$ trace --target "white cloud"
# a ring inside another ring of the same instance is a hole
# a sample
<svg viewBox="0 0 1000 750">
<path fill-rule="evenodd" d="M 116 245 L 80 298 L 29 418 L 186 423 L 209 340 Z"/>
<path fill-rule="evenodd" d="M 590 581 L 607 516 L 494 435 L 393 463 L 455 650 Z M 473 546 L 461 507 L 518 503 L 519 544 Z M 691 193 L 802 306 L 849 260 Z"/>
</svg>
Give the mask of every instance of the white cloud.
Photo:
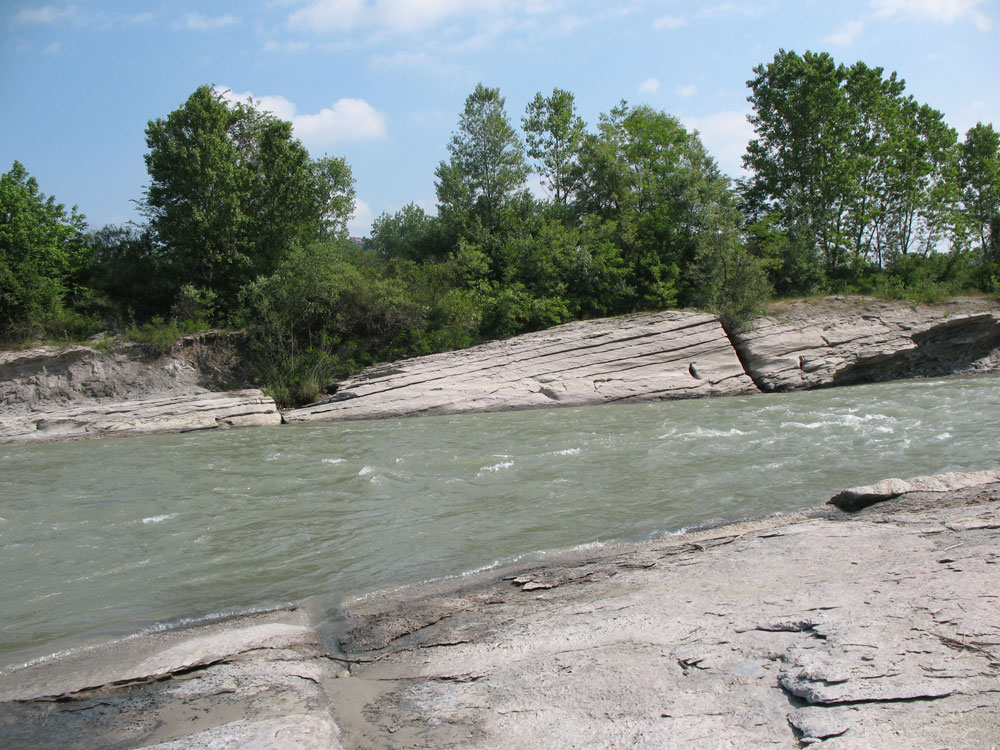
<svg viewBox="0 0 1000 750">
<path fill-rule="evenodd" d="M 488 22 L 492 19 L 502 19 L 506 25 L 526 16 L 537 16 L 558 10 L 563 4 L 549 0 L 313 0 L 293 13 L 287 18 L 290 28 L 317 33 L 347 32 L 365 28 L 401 33 L 418 31 L 439 25 L 455 18 L 465 16 L 473 19 L 478 23 Z"/>
<path fill-rule="evenodd" d="M 660 82 L 655 78 L 650 77 L 639 84 L 638 89 L 640 92 L 647 93 L 653 93 L 659 90 L 660 86 Z"/>
<path fill-rule="evenodd" d="M 701 9 L 697 14 L 698 18 L 708 18 L 731 19 L 756 17 L 762 15 L 765 9 L 762 6 L 755 4 L 730 2 L 728 1 L 717 5 Z"/>
<path fill-rule="evenodd" d="M 690 98 L 696 94 L 698 90 L 694 84 L 690 84 L 688 85 L 682 86 L 677 89 L 676 92 L 679 96 L 686 98 Z"/>
<path fill-rule="evenodd" d="M 233 92 L 221 87 L 217 88 L 228 101 L 245 103 L 252 98 L 256 107 L 292 123 L 294 135 L 310 147 L 322 147 L 340 141 L 376 139 L 385 136 L 387 132 L 384 116 L 363 99 L 343 98 L 313 114 L 299 114 L 295 104 L 282 96 L 274 95 L 257 97 L 250 92 Z"/>
<path fill-rule="evenodd" d="M 45 5 L 38 8 L 24 8 L 15 17 L 15 21 L 33 23 L 54 24 L 67 22 L 79 27 L 87 27 L 103 30 L 119 27 L 125 27 L 152 21 L 153 13 L 145 12 L 134 14 L 112 13 L 100 11 L 90 12 L 81 10 L 75 3 L 61 7 L 50 5 Z"/>
<path fill-rule="evenodd" d="M 25 8 L 20 11 L 15 18 L 18 21 L 24 22 L 45 23 L 49 24 L 64 21 L 72 21 L 79 17 L 79 11 L 76 5 L 71 5 L 60 8 L 52 5 L 46 5 L 39 8 Z"/>
<path fill-rule="evenodd" d="M 61 49 L 61 43 L 57 41 L 48 45 L 42 50 L 43 54 L 50 55 L 54 55 L 59 53 Z"/>
<path fill-rule="evenodd" d="M 865 28 L 865 23 L 862 21 L 848 21 L 836 31 L 823 40 L 832 44 L 844 46 L 849 45 L 858 37 Z"/>
<path fill-rule="evenodd" d="M 941 23 L 951 23 L 966 18 L 970 18 L 979 30 L 986 31 L 992 27 L 992 20 L 978 9 L 984 4 L 984 0 L 870 0 L 871 6 L 877 17 L 890 18 L 899 15 L 913 18 L 917 20 Z"/>
<path fill-rule="evenodd" d="M 685 26 L 687 23 L 686 19 L 676 16 L 667 15 L 656 19 L 653 23 L 653 27 L 658 30 L 673 29 Z"/>
<path fill-rule="evenodd" d="M 355 198 L 355 211 L 351 218 L 347 223 L 347 227 L 348 231 L 351 236 L 365 237 L 369 235 L 374 218 L 374 214 L 369 204 L 359 198 Z"/>
<path fill-rule="evenodd" d="M 738 177 L 746 174 L 742 166 L 742 157 L 746 150 L 747 144 L 754 134 L 753 128 L 747 120 L 747 112 L 740 110 L 730 110 L 710 114 L 702 117 L 681 116 L 682 123 L 688 128 L 697 130 L 705 147 L 717 162 L 722 171 L 732 177 Z"/>
<path fill-rule="evenodd" d="M 182 16 L 178 24 L 181 27 L 188 29 L 200 31 L 206 31 L 213 30 L 236 24 L 240 21 L 234 16 L 229 14 L 213 17 L 205 16 L 198 12 L 191 12 Z"/>
</svg>

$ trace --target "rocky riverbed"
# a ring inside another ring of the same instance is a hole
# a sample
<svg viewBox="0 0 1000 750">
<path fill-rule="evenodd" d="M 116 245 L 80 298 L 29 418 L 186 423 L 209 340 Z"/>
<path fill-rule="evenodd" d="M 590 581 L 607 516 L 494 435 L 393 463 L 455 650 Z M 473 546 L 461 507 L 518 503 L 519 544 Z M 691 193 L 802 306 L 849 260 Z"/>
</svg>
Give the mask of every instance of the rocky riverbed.
<svg viewBox="0 0 1000 750">
<path fill-rule="evenodd" d="M 211 334 L 185 338 L 167 354 L 152 353 L 138 345 L 123 344 L 106 354 L 87 347 L 42 348 L 0 353 L 0 443 L 207 429 L 299 422 L 364 419 L 719 396 L 823 387 L 925 375 L 1000 371 L 1000 307 L 989 299 L 961 299 L 938 305 L 915 305 L 862 298 L 831 298 L 782 304 L 741 332 L 727 332 L 714 316 L 690 310 L 577 322 L 460 351 L 415 358 L 369 369 L 331 387 L 332 396 L 280 415 L 272 399 L 253 388 L 239 368 L 231 335 Z"/>
<path fill-rule="evenodd" d="M 730 747 L 992 747 L 1000 721 L 1000 595 L 996 589 L 1000 543 L 1000 470 L 882 483 L 837 494 L 835 504 L 634 544 L 575 551 L 539 567 L 510 569 L 374 595 L 346 604 L 340 620 L 315 627 L 301 610 L 285 610 L 116 642 L 0 676 L 0 744 L 10 747 L 341 747 L 347 748 Z M 837 507 L 866 507 L 850 514 Z"/>
</svg>

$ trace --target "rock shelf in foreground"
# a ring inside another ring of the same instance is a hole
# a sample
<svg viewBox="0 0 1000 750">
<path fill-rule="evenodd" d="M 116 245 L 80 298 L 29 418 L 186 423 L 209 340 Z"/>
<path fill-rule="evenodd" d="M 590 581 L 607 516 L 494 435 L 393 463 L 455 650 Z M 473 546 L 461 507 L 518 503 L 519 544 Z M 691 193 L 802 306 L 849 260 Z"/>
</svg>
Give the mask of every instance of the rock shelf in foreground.
<svg viewBox="0 0 1000 750">
<path fill-rule="evenodd" d="M 0 745 L 43 749 L 104 746 L 174 748 L 247 747 L 352 748 L 745 748 L 992 747 L 1000 721 L 1000 593 L 995 589 L 1000 558 L 1000 484 L 979 473 L 910 480 L 905 493 L 849 515 L 828 506 L 640 543 L 569 553 L 543 566 L 496 571 L 370 596 L 346 605 L 342 624 L 323 643 L 300 610 L 281 611 L 123 641 L 0 676 Z"/>
</svg>

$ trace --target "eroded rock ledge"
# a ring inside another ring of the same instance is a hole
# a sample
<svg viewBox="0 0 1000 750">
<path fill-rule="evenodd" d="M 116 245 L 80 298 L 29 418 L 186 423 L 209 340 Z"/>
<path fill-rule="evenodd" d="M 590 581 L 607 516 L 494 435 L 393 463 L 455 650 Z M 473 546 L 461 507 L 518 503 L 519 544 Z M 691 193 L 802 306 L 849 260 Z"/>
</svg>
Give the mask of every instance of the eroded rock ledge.
<svg viewBox="0 0 1000 750">
<path fill-rule="evenodd" d="M 279 611 L 125 641 L 0 676 L 0 746 L 41 748 L 108 747 L 206 748 L 235 746 L 324 748 L 805 747 L 991 747 L 1000 721 L 1000 595 L 996 588 L 1000 551 L 1000 471 L 907 480 L 907 486 L 871 486 L 863 494 L 890 498 L 850 515 L 829 505 L 648 542 L 566 554 L 541 567 L 521 567 L 366 597 L 345 606 L 340 624 L 314 629 L 300 611 Z"/>
<path fill-rule="evenodd" d="M 36 348 L 0 353 L 0 443 L 142 434 L 280 424 L 281 419 L 273 400 L 257 389 L 224 390 L 240 382 L 239 359 L 236 350 L 238 334 L 211 332 L 184 337 L 169 353 L 158 354 L 139 344 L 120 343 L 107 354 L 86 346 Z"/>
<path fill-rule="evenodd" d="M 988 299 L 963 299 L 940 305 L 914 305 L 858 298 L 829 297 L 822 300 L 791 303 L 730 337 L 714 316 L 695 311 L 675 311 L 578 322 L 454 352 L 415 358 L 372 368 L 333 386 L 334 394 L 314 404 L 283 413 L 284 422 L 302 422 L 378 418 L 720 396 L 803 389 L 924 375 L 1000 371 L 1000 308 Z M 138 345 L 122 345 L 107 356 L 85 347 L 0 353 L 0 442 L 274 424 L 282 421 L 271 400 L 258 391 L 219 392 L 234 383 L 237 357 L 223 334 L 188 337 L 168 355 L 150 356 Z"/>
<path fill-rule="evenodd" d="M 940 305 L 914 305 L 866 299 L 836 297 L 787 305 L 779 314 L 759 319 L 746 331 L 729 337 L 715 317 L 695 311 L 677 311 L 573 323 L 503 341 L 495 341 L 467 350 L 416 358 L 369 369 L 338 385 L 335 395 L 309 406 L 283 413 L 287 422 L 359 419 L 746 394 L 878 381 L 911 376 L 1000 371 L 1000 307 L 987 299 L 964 299 Z"/>
</svg>

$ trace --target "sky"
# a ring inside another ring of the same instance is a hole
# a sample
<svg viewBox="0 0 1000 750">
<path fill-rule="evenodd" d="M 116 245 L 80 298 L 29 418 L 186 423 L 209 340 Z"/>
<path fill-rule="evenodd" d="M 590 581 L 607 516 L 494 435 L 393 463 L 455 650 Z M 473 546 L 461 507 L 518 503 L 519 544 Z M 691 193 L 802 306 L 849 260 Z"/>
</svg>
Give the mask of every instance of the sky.
<svg viewBox="0 0 1000 750">
<path fill-rule="evenodd" d="M 411 202 L 435 210 L 434 169 L 445 157 L 466 98 L 478 82 L 501 89 L 511 121 L 519 127 L 528 100 L 557 86 L 575 93 L 579 113 L 591 126 L 621 100 L 662 109 L 697 131 L 725 174 L 741 177 L 741 156 L 752 134 L 746 85 L 754 66 L 771 61 L 778 50 L 828 52 L 840 63 L 863 62 L 899 73 L 916 101 L 939 109 L 961 136 L 978 122 L 1000 124 L 1000 0 L 710 0 L 701 3 L 678 0 L 214 0 L 153 0 L 149 2 L 0 0 L 0 173 L 20 160 L 45 194 L 84 213 L 91 228 L 141 219 L 135 208 L 148 182 L 144 161 L 146 124 L 177 109 L 200 84 L 213 84 L 235 96 L 253 96 L 265 108 L 292 122 L 295 134 L 315 156 L 344 156 L 356 178 L 357 212 L 348 227 L 353 235 L 366 236 L 375 217 Z"/>
</svg>

